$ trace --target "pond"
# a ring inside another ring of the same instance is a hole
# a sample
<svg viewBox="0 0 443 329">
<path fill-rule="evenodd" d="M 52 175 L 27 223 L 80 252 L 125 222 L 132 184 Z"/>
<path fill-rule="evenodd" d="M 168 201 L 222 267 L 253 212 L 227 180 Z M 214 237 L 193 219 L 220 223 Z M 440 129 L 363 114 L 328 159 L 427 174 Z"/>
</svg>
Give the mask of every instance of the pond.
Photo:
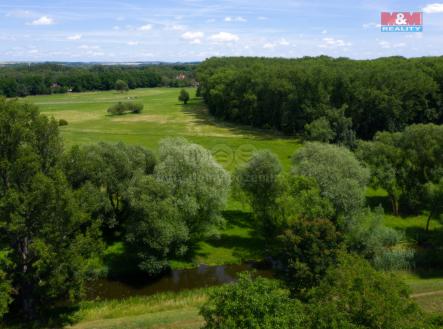
<svg viewBox="0 0 443 329">
<path fill-rule="evenodd" d="M 214 266 L 201 265 L 195 269 L 174 270 L 155 278 L 148 276 L 139 276 L 128 279 L 124 281 L 120 280 L 102 279 L 96 280 L 88 286 L 87 299 L 119 299 L 134 296 L 146 296 L 164 292 L 176 292 L 184 290 L 208 287 L 218 285 L 235 281 L 240 272 L 255 270 L 257 275 L 268 277 L 272 277 L 272 271 L 256 264 L 252 263 L 244 263 L 246 264 Z"/>
</svg>

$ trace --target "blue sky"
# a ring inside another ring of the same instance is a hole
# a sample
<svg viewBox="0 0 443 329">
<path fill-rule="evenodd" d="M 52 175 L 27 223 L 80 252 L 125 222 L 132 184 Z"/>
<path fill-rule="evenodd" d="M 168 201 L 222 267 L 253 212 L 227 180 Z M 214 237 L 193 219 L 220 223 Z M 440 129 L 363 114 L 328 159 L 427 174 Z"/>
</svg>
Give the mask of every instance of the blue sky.
<svg viewBox="0 0 443 329">
<path fill-rule="evenodd" d="M 129 1 L 97 0 L 78 0 L 66 1 L 42 0 L 38 1 L 22 0 L 0 0 L 0 61 L 108 61 L 112 62 L 153 61 L 194 61 L 213 56 L 243 55 L 289 57 L 314 56 L 324 54 L 336 57 L 367 58 L 395 55 L 410 57 L 436 55 L 443 55 L 443 2 L 427 1 L 399 1 L 375 0 L 361 1 L 269 0 L 265 1 L 245 0 L 135 0 Z M 424 33 L 381 33 L 379 25 L 381 11 L 424 11 Z"/>
</svg>

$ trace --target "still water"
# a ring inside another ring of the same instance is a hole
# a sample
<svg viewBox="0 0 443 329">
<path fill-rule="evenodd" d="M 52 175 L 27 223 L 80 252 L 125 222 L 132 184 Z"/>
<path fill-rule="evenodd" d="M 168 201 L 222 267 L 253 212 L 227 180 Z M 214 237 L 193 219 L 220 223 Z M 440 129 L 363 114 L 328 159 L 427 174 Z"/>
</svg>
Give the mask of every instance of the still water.
<svg viewBox="0 0 443 329">
<path fill-rule="evenodd" d="M 132 296 L 152 295 L 158 293 L 171 291 L 175 292 L 183 290 L 200 288 L 218 285 L 231 282 L 236 280 L 238 273 L 245 271 L 255 270 L 257 275 L 268 277 L 272 276 L 271 270 L 259 268 L 253 264 L 241 264 L 235 265 L 212 266 L 202 265 L 195 269 L 173 270 L 161 276 L 154 278 L 147 276 L 136 277 L 123 281 L 119 281 L 107 279 L 101 279 L 94 282 L 89 285 L 87 295 L 88 299 L 113 299 L 126 298 Z"/>
</svg>

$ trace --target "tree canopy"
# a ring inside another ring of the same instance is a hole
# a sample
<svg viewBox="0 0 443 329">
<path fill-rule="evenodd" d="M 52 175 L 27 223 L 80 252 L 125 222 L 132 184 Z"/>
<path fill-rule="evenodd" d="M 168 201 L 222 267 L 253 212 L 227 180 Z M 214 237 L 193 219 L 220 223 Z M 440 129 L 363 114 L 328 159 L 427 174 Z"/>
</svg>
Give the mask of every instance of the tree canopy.
<svg viewBox="0 0 443 329">
<path fill-rule="evenodd" d="M 209 58 L 197 67 L 197 74 L 199 85 L 199 93 L 206 103 L 211 114 L 221 119 L 262 128 L 270 128 L 281 131 L 289 135 L 303 135 L 306 128 L 308 138 L 320 141 L 329 141 L 352 146 L 355 138 L 370 139 L 379 131 L 399 131 L 414 123 L 443 123 L 443 59 L 439 57 L 413 58 L 409 59 L 397 57 L 368 60 L 354 60 L 321 56 L 296 59 L 242 57 Z"/>
</svg>

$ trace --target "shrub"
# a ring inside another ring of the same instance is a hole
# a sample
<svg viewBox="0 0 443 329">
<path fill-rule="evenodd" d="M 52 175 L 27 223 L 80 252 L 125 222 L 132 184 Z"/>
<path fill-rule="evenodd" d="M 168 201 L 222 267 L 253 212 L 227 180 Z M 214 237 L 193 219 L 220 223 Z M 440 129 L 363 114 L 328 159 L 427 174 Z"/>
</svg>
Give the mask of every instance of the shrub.
<svg viewBox="0 0 443 329">
<path fill-rule="evenodd" d="M 240 274 L 240 278 L 237 283 L 226 285 L 209 294 L 209 301 L 201 308 L 201 313 L 206 322 L 204 329 L 220 329 L 224 328 L 235 329 L 273 329 L 302 328 L 301 323 L 303 319 L 303 311 L 302 304 L 295 300 L 289 299 L 289 291 L 281 287 L 277 281 L 261 278 L 253 279 L 250 273 Z"/>
<path fill-rule="evenodd" d="M 393 274 L 376 271 L 366 260 L 353 255 L 341 254 L 338 265 L 330 268 L 318 287 L 313 288 L 309 294 L 308 314 L 309 322 L 308 328 L 324 329 L 328 328 L 371 328 L 375 329 L 382 328 L 386 329 L 409 328 L 425 328 L 422 322 L 423 317 L 419 308 L 410 298 L 407 286 Z"/>
<path fill-rule="evenodd" d="M 135 113 L 141 113 L 143 109 L 144 105 L 142 103 L 138 102 L 128 102 L 122 103 L 124 102 L 120 102 L 108 108 L 107 112 L 112 115 L 120 115 L 124 114 L 128 112 Z"/>
<path fill-rule="evenodd" d="M 322 219 L 306 220 L 308 219 L 300 219 L 291 224 L 278 238 L 274 253 L 275 259 L 279 261 L 281 267 L 281 271 L 288 286 L 296 293 L 304 293 L 306 289 L 311 288 L 318 283 L 325 273 L 329 266 L 335 263 L 339 246 L 339 236 L 333 223 L 328 220 Z"/>
<path fill-rule="evenodd" d="M 64 119 L 60 119 L 59 122 L 59 126 L 64 126 L 68 125 L 68 122 Z"/>
</svg>

